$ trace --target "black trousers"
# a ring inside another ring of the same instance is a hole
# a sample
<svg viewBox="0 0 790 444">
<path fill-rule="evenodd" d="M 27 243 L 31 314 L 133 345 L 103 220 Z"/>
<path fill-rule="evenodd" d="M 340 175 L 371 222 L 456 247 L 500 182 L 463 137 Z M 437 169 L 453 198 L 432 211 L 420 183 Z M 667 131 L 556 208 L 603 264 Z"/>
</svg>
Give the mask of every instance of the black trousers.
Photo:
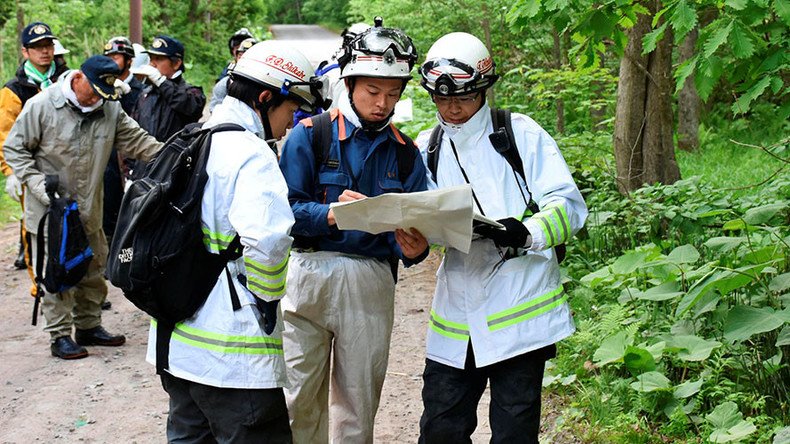
<svg viewBox="0 0 790 444">
<path fill-rule="evenodd" d="M 424 384 L 422 394 L 424 409 L 420 422 L 420 443 L 428 444 L 447 443 L 471 443 L 471 436 L 477 426 L 477 407 L 488 382 L 491 386 L 491 399 L 489 416 L 492 433 L 491 443 L 538 443 L 542 380 L 546 360 L 556 355 L 556 347 L 552 345 L 481 368 L 475 368 L 473 350 L 470 342 L 464 369 L 458 369 L 427 359 L 423 376 Z"/>
<path fill-rule="evenodd" d="M 283 389 L 237 389 L 213 387 L 185 380 L 163 372 L 161 378 L 163 387 L 170 397 L 167 427 L 167 443 L 209 444 L 220 443 L 292 443 L 292 437 Z"/>
</svg>

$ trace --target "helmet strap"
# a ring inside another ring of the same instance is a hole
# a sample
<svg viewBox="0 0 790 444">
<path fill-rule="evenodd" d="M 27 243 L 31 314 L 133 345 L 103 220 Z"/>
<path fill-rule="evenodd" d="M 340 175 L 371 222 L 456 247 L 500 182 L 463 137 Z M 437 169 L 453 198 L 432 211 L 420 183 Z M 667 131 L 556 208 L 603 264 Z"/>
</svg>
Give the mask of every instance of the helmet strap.
<svg viewBox="0 0 790 444">
<path fill-rule="evenodd" d="M 386 118 L 378 122 L 371 122 L 363 119 L 353 100 L 353 91 L 355 87 L 355 77 L 348 77 L 348 97 L 352 109 L 359 119 L 361 125 L 361 129 L 366 132 L 377 133 L 385 129 L 390 123 L 395 113 L 394 108 Z M 407 81 L 404 81 L 401 91 L 401 95 L 405 88 Z"/>
<path fill-rule="evenodd" d="M 264 131 L 265 139 L 269 139 L 273 138 L 273 134 L 268 115 L 268 112 L 270 108 L 269 102 L 261 102 L 257 97 L 253 104 L 254 108 L 259 112 L 261 121 Z"/>
</svg>

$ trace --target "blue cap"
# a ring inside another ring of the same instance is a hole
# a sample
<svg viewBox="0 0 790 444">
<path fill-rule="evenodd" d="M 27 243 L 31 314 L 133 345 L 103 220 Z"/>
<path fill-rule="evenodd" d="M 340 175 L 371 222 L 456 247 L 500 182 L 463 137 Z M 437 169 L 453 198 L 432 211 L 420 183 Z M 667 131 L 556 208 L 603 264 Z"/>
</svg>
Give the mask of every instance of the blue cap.
<svg viewBox="0 0 790 444">
<path fill-rule="evenodd" d="M 116 91 L 114 84 L 116 80 L 121 73 L 121 69 L 118 66 L 111 58 L 101 55 L 94 55 L 86 60 L 81 66 L 80 70 L 86 77 L 96 93 L 103 99 L 113 101 L 118 100 L 120 96 Z"/>
<path fill-rule="evenodd" d="M 159 35 L 154 38 L 150 47 L 145 51 L 149 54 L 158 55 L 169 57 L 175 57 L 180 59 L 184 59 L 184 46 L 180 41 L 172 37 L 165 35 Z"/>
<path fill-rule="evenodd" d="M 42 22 L 33 22 L 26 26 L 22 31 L 21 40 L 22 46 L 28 47 L 35 43 L 45 39 L 49 39 L 52 40 L 56 38 L 48 25 Z"/>
</svg>

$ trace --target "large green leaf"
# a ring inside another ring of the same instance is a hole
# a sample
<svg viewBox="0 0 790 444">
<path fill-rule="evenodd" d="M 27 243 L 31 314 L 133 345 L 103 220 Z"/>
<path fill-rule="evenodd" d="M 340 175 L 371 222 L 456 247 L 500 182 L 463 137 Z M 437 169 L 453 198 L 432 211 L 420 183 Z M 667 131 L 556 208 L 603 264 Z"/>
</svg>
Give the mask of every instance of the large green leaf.
<svg viewBox="0 0 790 444">
<path fill-rule="evenodd" d="M 638 375 L 646 372 L 655 370 L 656 364 L 652 354 L 647 350 L 642 348 L 631 346 L 627 346 L 623 359 L 627 369 L 634 375 Z"/>
<path fill-rule="evenodd" d="M 741 24 L 736 24 L 733 28 L 730 39 L 732 46 L 733 55 L 737 58 L 742 59 L 750 57 L 754 54 L 754 50 L 755 48 L 750 35 L 747 30 L 743 28 Z"/>
<path fill-rule="evenodd" d="M 755 426 L 749 421 L 743 419 L 742 413 L 738 410 L 738 406 L 734 402 L 728 401 L 719 405 L 709 414 L 705 418 L 713 426 L 713 430 L 709 438 L 711 442 L 717 443 L 738 442 L 751 434 L 757 430 Z"/>
<path fill-rule="evenodd" d="M 643 49 L 642 54 L 647 54 L 655 50 L 657 44 L 664 36 L 665 30 L 669 22 L 664 22 L 662 25 L 650 32 L 644 35 L 643 40 Z"/>
<path fill-rule="evenodd" d="M 674 263 L 694 263 L 700 258 L 700 254 L 696 248 L 693 245 L 687 244 L 678 247 L 672 250 L 667 257 L 668 260 Z"/>
<path fill-rule="evenodd" d="M 782 292 L 790 288 L 790 273 L 784 273 L 773 278 L 769 285 L 769 289 L 774 292 Z"/>
<path fill-rule="evenodd" d="M 710 355 L 712 350 L 721 346 L 721 342 L 713 340 L 706 340 L 695 335 L 679 335 L 666 338 L 669 348 L 678 349 L 678 357 L 686 361 L 701 361 L 707 359 Z"/>
<path fill-rule="evenodd" d="M 593 358 L 594 361 L 597 365 L 602 366 L 609 363 L 621 360 L 625 353 L 626 348 L 633 343 L 633 337 L 623 330 L 617 333 L 604 339 L 600 346 L 595 352 Z"/>
<path fill-rule="evenodd" d="M 703 244 L 704 246 L 713 250 L 720 250 L 721 253 L 725 253 L 734 249 L 738 247 L 746 241 L 746 237 L 712 237 Z"/>
<path fill-rule="evenodd" d="M 697 20 L 697 15 L 695 9 L 685 0 L 680 0 L 677 4 L 673 13 L 670 19 L 670 21 L 675 32 L 676 39 L 681 39 L 696 26 Z"/>
<path fill-rule="evenodd" d="M 662 301 L 671 299 L 679 296 L 683 294 L 683 292 L 679 290 L 679 283 L 676 281 L 669 281 L 657 286 L 653 287 L 643 292 L 633 292 L 632 295 L 635 299 L 654 301 Z"/>
<path fill-rule="evenodd" d="M 680 399 L 684 399 L 694 395 L 699 392 L 704 381 L 704 378 L 700 378 L 699 380 L 695 381 L 687 381 L 683 383 L 676 386 L 674 392 L 674 397 Z"/>
<path fill-rule="evenodd" d="M 782 18 L 786 26 L 790 27 L 790 0 L 774 0 L 774 8 L 778 16 Z"/>
<path fill-rule="evenodd" d="M 715 269 L 710 271 L 702 278 L 696 281 L 679 303 L 676 309 L 676 316 L 680 317 L 690 309 L 694 307 L 701 297 L 708 292 L 714 290 L 718 278 L 721 274 L 721 272 Z"/>
<path fill-rule="evenodd" d="M 717 20 L 709 25 L 713 30 L 703 45 L 704 55 L 707 58 L 711 57 L 724 42 L 725 44 L 733 26 L 733 20 Z"/>
<path fill-rule="evenodd" d="M 624 275 L 631 274 L 646 262 L 648 255 L 648 251 L 638 250 L 636 251 L 629 251 L 615 260 L 611 267 L 612 272 L 619 275 Z"/>
<path fill-rule="evenodd" d="M 785 426 L 777 431 L 775 435 L 774 434 L 774 439 L 772 444 L 790 444 L 790 426 Z"/>
<path fill-rule="evenodd" d="M 776 344 L 776 348 L 777 347 L 788 345 L 790 345 L 790 327 L 786 326 L 779 332 Z"/>
<path fill-rule="evenodd" d="M 769 222 L 782 211 L 787 207 L 787 203 L 775 203 L 753 208 L 751 208 L 745 212 L 743 217 L 746 222 L 752 225 L 761 225 L 766 224 Z"/>
<path fill-rule="evenodd" d="M 697 65 L 699 55 L 694 55 L 694 56 L 682 62 L 675 71 L 674 75 L 676 82 L 676 86 L 675 93 L 679 92 L 683 87 L 687 78 L 693 73 Z"/>
<path fill-rule="evenodd" d="M 783 325 L 785 321 L 785 314 L 775 312 L 772 308 L 768 307 L 758 308 L 744 305 L 740 305 L 731 309 L 724 324 L 723 329 L 725 338 L 731 341 L 741 341 L 747 339 L 755 334 L 771 331 Z"/>
<path fill-rule="evenodd" d="M 749 112 L 751 102 L 763 94 L 766 88 L 770 85 L 772 78 L 771 76 L 763 76 L 758 82 L 753 85 L 732 104 L 731 108 L 732 112 L 737 115 L 738 114 Z"/>
<path fill-rule="evenodd" d="M 641 374 L 637 377 L 637 381 L 630 384 L 634 390 L 645 393 L 661 390 L 665 390 L 671 388 L 671 383 L 669 379 L 660 372 L 652 371 Z"/>
<path fill-rule="evenodd" d="M 697 69 L 697 74 L 695 77 L 695 85 L 701 100 L 706 101 L 712 92 L 719 80 L 724 70 L 724 65 L 722 61 L 719 57 L 714 56 L 706 58 L 699 58 Z"/>
<path fill-rule="evenodd" d="M 741 10 L 745 9 L 748 2 L 748 0 L 726 0 L 726 5 L 736 10 Z"/>
</svg>

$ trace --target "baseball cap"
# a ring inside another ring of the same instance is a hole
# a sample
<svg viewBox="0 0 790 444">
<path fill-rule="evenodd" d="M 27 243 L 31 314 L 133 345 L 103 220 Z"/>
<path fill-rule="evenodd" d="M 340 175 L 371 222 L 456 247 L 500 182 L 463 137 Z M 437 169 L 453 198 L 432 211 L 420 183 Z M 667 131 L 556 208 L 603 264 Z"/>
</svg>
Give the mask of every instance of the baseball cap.
<svg viewBox="0 0 790 444">
<path fill-rule="evenodd" d="M 24 47 L 28 47 L 35 43 L 45 39 L 49 39 L 52 40 L 56 38 L 53 34 L 50 27 L 46 24 L 42 22 L 34 22 L 27 25 L 23 30 L 21 37 L 21 42 Z"/>
<path fill-rule="evenodd" d="M 114 84 L 121 71 L 117 64 L 109 57 L 101 55 L 94 55 L 86 60 L 81 66 L 80 70 L 86 77 L 96 93 L 101 97 L 106 100 L 114 101 L 120 98 L 119 94 L 116 92 Z"/>
<path fill-rule="evenodd" d="M 159 35 L 154 38 L 150 47 L 145 51 L 149 54 L 159 55 L 169 57 L 176 57 L 182 59 L 184 58 L 184 46 L 180 41 L 172 37 L 165 35 Z"/>
</svg>

